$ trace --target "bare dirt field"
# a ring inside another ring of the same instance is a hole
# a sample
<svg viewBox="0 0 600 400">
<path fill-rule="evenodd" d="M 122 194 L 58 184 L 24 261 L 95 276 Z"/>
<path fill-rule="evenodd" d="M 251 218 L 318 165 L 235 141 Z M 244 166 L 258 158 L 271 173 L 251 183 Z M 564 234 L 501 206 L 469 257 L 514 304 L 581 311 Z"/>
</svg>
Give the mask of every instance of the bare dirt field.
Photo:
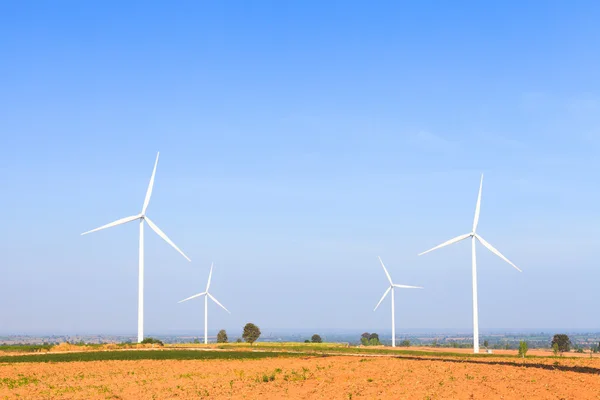
<svg viewBox="0 0 600 400">
<path fill-rule="evenodd" d="M 0 363 L 0 399 L 52 399 L 56 398 L 73 399 L 216 399 L 362 399 L 600 399 L 600 359 L 546 359 L 536 358 L 521 360 L 498 358 L 477 359 L 444 357 L 350 357 L 346 356 L 312 357 L 297 358 L 270 358 L 259 360 L 181 360 L 98 361 L 54 363 Z"/>
</svg>

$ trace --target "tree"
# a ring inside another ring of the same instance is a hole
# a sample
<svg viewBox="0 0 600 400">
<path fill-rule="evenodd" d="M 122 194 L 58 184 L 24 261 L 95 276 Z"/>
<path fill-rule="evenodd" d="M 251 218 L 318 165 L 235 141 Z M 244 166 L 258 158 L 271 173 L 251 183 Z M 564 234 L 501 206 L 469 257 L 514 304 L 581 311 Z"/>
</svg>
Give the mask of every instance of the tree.
<svg viewBox="0 0 600 400">
<path fill-rule="evenodd" d="M 524 359 L 528 350 L 528 346 L 526 342 L 524 341 L 520 341 L 519 346 L 518 355 Z"/>
<path fill-rule="evenodd" d="M 242 343 L 242 339 L 241 338 L 237 338 L 236 341 L 236 343 Z"/>
<path fill-rule="evenodd" d="M 488 340 L 484 340 L 483 346 L 487 349 L 489 345 L 489 344 Z"/>
<path fill-rule="evenodd" d="M 361 335 L 361 339 L 360 340 L 362 345 L 366 346 L 370 344 L 369 343 L 370 333 L 366 332 Z"/>
<path fill-rule="evenodd" d="M 314 334 L 311 338 L 311 342 L 314 343 L 322 343 L 322 339 L 319 334 Z"/>
<path fill-rule="evenodd" d="M 378 334 L 376 333 L 370 333 L 366 332 L 361 335 L 361 344 L 365 346 L 368 346 L 381 345 Z"/>
<path fill-rule="evenodd" d="M 195 344 L 199 344 L 200 342 L 198 338 L 197 338 L 195 339 L 194 339 L 193 343 Z"/>
<path fill-rule="evenodd" d="M 553 348 L 554 348 L 554 344 L 558 344 L 558 349 L 561 354 L 565 352 L 569 352 L 570 350 L 571 342 L 569 338 L 566 334 L 555 334 L 553 338 L 552 343 Z"/>
<path fill-rule="evenodd" d="M 375 346 L 381 345 L 381 343 L 379 337 L 377 333 L 371 333 L 369 336 L 368 345 Z"/>
<path fill-rule="evenodd" d="M 217 343 L 226 343 L 228 342 L 228 338 L 227 334 L 225 330 L 220 330 L 217 335 Z"/>
<path fill-rule="evenodd" d="M 244 328 L 242 336 L 244 340 L 252 345 L 260 336 L 261 334 L 259 327 L 252 323 L 247 323 Z"/>
<path fill-rule="evenodd" d="M 410 340 L 404 339 L 406 340 L 402 340 L 399 345 L 401 347 L 409 347 L 410 345 Z"/>
<path fill-rule="evenodd" d="M 307 339 L 303 342 L 306 343 L 310 343 L 310 340 Z"/>
</svg>

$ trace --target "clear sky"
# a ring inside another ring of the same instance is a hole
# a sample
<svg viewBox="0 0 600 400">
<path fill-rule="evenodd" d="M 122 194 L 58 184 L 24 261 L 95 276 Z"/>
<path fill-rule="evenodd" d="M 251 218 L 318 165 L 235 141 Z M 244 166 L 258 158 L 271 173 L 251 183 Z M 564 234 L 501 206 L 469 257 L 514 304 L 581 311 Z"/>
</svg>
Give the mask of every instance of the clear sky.
<svg viewBox="0 0 600 400">
<path fill-rule="evenodd" d="M 420 257 L 416 254 L 471 228 L 480 174 L 485 173 L 479 233 L 525 271 L 521 274 L 479 246 L 480 329 L 599 328 L 597 310 L 600 173 L 600 3 L 592 1 L 418 2 L 87 2 L 0 2 L 0 311 L 0 332 L 136 333 L 137 323 L 137 223 L 81 237 L 79 233 L 140 211 L 157 150 L 161 155 L 148 214 L 191 258 L 189 263 L 148 229 L 146 237 L 146 332 L 201 331 L 203 323 L 202 301 L 176 302 L 204 289 L 210 264 L 214 260 L 213 293 L 233 314 L 209 305 L 210 329 L 234 329 L 250 321 L 266 328 L 390 330 L 390 302 L 372 312 L 387 283 L 376 257 L 380 254 L 397 283 L 426 286 L 424 290 L 397 292 L 397 329 L 471 329 L 471 253 L 467 242 Z"/>
</svg>

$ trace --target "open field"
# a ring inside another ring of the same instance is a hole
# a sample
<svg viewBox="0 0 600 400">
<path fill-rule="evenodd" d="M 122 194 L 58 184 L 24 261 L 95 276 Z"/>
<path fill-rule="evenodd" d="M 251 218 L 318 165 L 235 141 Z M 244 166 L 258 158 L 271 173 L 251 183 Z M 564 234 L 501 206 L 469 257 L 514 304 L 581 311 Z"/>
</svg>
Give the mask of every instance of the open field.
<svg viewBox="0 0 600 400">
<path fill-rule="evenodd" d="M 488 399 L 492 398 L 600 399 L 600 359 L 580 358 L 553 358 L 535 357 L 522 359 L 511 356 L 470 356 L 466 354 L 449 355 L 440 353 L 434 356 L 414 351 L 415 355 L 400 351 L 394 356 L 378 353 L 358 355 L 363 349 L 324 345 L 298 346 L 307 351 L 302 353 L 287 352 L 290 346 L 279 346 L 281 351 L 266 350 L 267 345 L 255 346 L 257 351 L 250 351 L 241 344 L 234 349 L 211 349 L 200 346 L 196 349 L 137 349 L 113 351 L 95 351 L 3 356 L 0 360 L 0 399 L 26 398 L 111 399 L 218 398 L 277 399 L 281 398 L 364 399 Z M 317 355 L 309 351 L 327 352 L 335 349 L 355 351 L 346 355 Z"/>
</svg>

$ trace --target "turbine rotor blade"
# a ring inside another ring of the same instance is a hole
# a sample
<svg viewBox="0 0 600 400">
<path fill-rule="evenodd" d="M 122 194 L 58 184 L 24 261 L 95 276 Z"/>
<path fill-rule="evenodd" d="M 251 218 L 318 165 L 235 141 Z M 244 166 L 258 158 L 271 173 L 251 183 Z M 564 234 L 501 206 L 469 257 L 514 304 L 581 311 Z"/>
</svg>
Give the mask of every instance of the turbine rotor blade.
<svg viewBox="0 0 600 400">
<path fill-rule="evenodd" d="M 522 272 L 516 265 L 509 260 L 496 249 L 489 243 L 480 236 L 476 234 L 475 236 L 486 248 L 512 266 L 520 272 Z"/>
<path fill-rule="evenodd" d="M 80 235 L 85 235 L 94 232 L 108 228 L 119 225 L 127 223 L 135 220 L 141 218 L 141 215 L 136 215 L 134 216 L 126 217 L 115 221 L 110 223 L 94 229 L 83 233 Z"/>
<path fill-rule="evenodd" d="M 147 207 L 148 207 L 152 192 L 154 183 L 155 175 L 157 167 L 159 157 L 159 153 L 158 151 L 156 158 L 155 164 L 154 167 L 149 184 L 146 195 L 145 200 L 143 205 L 142 214 L 145 214 Z"/>
<path fill-rule="evenodd" d="M 202 292 L 202 293 L 197 294 L 189 297 L 185 299 L 178 302 L 179 303 L 181 303 L 198 297 L 202 296 L 206 294 L 206 292 Z"/>
<path fill-rule="evenodd" d="M 408 289 L 423 289 L 423 287 L 413 286 L 405 285 L 393 284 L 394 287 Z"/>
<path fill-rule="evenodd" d="M 472 235 L 473 234 L 469 233 L 467 234 L 461 235 L 449 240 L 422 253 L 418 254 L 420 256 L 435 250 L 449 245 L 460 241 L 472 236 Z"/>
<path fill-rule="evenodd" d="M 391 285 L 392 284 L 393 286 L 393 283 L 391 277 L 388 272 L 384 265 L 384 264 L 379 256 L 378 257 L 380 262 L 388 279 Z"/>
<path fill-rule="evenodd" d="M 191 261 L 171 240 L 167 237 L 165 233 L 152 222 L 148 217 L 144 217 L 144 218 L 150 227 L 164 240 L 169 244 L 176 250 L 185 258 L 189 261 Z"/>
<path fill-rule="evenodd" d="M 477 200 L 475 213 L 472 231 L 475 232 L 477 227 L 480 213 L 480 206 L 481 202 L 482 190 L 483 175 L 482 173 L 481 178 L 479 192 Z"/>
<path fill-rule="evenodd" d="M 213 269 L 213 263 L 211 263 L 211 266 L 208 280 L 206 288 L 206 292 L 208 292 L 211 282 L 212 275 Z"/>
<path fill-rule="evenodd" d="M 390 286 L 384 293 L 382 297 L 378 303 L 377 304 L 374 310 L 375 311 L 379 306 L 387 295 L 392 288 L 392 286 Z"/>
<path fill-rule="evenodd" d="M 228 310 L 213 296 L 209 293 L 207 291 L 207 294 L 215 303 L 221 307 L 226 311 L 231 314 L 229 310 Z"/>
</svg>

